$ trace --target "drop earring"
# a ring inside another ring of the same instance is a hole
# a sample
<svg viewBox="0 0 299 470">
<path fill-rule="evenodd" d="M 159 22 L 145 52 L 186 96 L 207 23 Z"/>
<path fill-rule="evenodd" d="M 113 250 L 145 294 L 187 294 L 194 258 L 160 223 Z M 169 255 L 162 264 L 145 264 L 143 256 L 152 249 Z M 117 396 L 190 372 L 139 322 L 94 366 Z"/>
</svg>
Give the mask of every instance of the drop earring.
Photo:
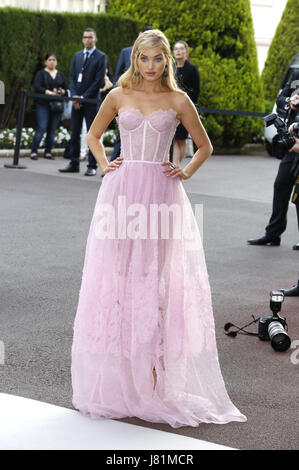
<svg viewBox="0 0 299 470">
<path fill-rule="evenodd" d="M 167 76 L 168 78 L 168 67 L 166 63 L 162 76 L 166 78 Z"/>
<path fill-rule="evenodd" d="M 134 76 L 139 76 L 140 74 L 141 73 L 137 70 L 134 71 Z"/>
</svg>

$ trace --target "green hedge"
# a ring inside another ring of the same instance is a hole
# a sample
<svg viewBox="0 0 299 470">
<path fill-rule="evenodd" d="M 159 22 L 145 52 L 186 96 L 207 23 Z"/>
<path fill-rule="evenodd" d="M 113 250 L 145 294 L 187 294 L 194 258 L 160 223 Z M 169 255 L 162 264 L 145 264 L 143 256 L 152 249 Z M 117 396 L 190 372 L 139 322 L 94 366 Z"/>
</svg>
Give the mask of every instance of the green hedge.
<svg viewBox="0 0 299 470">
<path fill-rule="evenodd" d="M 201 91 L 198 104 L 204 107 L 260 112 L 264 112 L 264 101 L 261 81 L 259 75 L 256 48 L 249 0 L 228 0 L 221 2 L 217 0 L 183 0 L 179 2 L 175 0 L 168 0 L 164 2 L 157 0 L 136 0 L 132 1 L 110 0 L 108 7 L 108 13 L 121 13 L 137 19 L 140 26 L 147 24 L 160 29 L 167 35 L 172 47 L 177 40 L 182 39 L 187 41 L 191 49 L 190 57 L 198 67 L 201 77 Z M 255 118 L 215 115 L 209 114 L 203 121 L 204 125 L 212 140 L 215 147 L 240 147 L 262 131 L 263 124 L 261 119 Z"/>
<path fill-rule="evenodd" d="M 291 60 L 295 54 L 299 52 L 299 7 L 298 0 L 288 0 L 280 22 L 276 30 L 276 32 L 271 44 L 262 74 L 262 78 L 264 87 L 265 98 L 273 103 L 276 99 L 278 93 L 281 86 L 281 80 Z"/>
<path fill-rule="evenodd" d="M 47 52 L 55 52 L 58 57 L 58 69 L 64 73 L 69 81 L 69 74 L 72 58 L 75 52 L 83 48 L 82 40 L 82 32 L 87 27 L 93 27 L 97 32 L 98 40 L 97 47 L 108 55 L 111 64 L 114 69 L 121 49 L 133 43 L 138 33 L 138 21 L 118 15 L 100 14 L 81 14 L 57 13 L 42 11 L 33 11 L 11 8 L 0 8 L 0 78 L 5 84 L 5 106 L 0 106 L 0 128 L 8 127 L 15 124 L 19 101 L 19 94 L 21 89 L 32 90 L 32 84 L 35 73 L 44 66 L 44 57 Z M 28 100 L 28 109 L 32 104 L 32 100 Z"/>
</svg>

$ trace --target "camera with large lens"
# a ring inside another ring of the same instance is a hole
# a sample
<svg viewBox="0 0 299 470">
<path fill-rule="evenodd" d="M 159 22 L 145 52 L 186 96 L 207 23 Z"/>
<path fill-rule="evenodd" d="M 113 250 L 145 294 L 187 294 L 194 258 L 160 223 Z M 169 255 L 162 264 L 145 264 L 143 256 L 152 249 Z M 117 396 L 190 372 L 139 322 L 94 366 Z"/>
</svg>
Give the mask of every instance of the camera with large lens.
<svg viewBox="0 0 299 470">
<path fill-rule="evenodd" d="M 277 130 L 277 134 L 273 138 L 272 143 L 273 151 L 273 155 L 278 158 L 282 158 L 288 150 L 294 146 L 296 142 L 293 136 L 289 133 L 288 128 L 285 122 L 274 113 L 268 115 L 264 117 L 264 121 L 266 128 L 273 124 Z M 296 123 L 294 127 L 294 132 L 298 138 L 299 136 L 299 123 Z"/>
<path fill-rule="evenodd" d="M 261 340 L 271 341 L 272 348 L 278 351 L 286 351 L 290 347 L 291 341 L 285 330 L 286 325 L 286 319 L 281 317 L 279 313 L 281 310 L 281 305 L 284 300 L 284 296 L 283 292 L 279 291 L 271 291 L 270 296 L 270 308 L 273 314 L 259 319 L 258 328 L 258 335 Z"/>
</svg>

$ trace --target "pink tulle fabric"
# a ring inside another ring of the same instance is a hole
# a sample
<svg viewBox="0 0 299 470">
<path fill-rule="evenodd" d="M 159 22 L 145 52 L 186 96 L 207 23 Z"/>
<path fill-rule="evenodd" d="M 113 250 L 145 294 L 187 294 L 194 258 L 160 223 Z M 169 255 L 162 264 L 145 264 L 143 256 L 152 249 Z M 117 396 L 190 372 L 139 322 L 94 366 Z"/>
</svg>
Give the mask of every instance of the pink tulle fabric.
<svg viewBox="0 0 299 470">
<path fill-rule="evenodd" d="M 222 424 L 234 421 L 246 421 L 246 417 L 234 406 L 227 393 L 219 365 L 210 288 L 200 233 L 192 208 L 180 178 L 168 178 L 161 163 L 169 159 L 169 150 L 178 122 L 175 110 L 159 110 L 144 116 L 139 110 L 121 108 L 117 119 L 121 137 L 121 154 L 124 159 L 119 168 L 106 174 L 98 194 L 88 236 L 78 306 L 74 324 L 71 366 L 74 408 L 93 419 L 135 417 L 155 423 L 167 423 L 174 428 L 185 426 L 198 426 L 201 422 Z M 146 235 L 141 237 L 134 210 L 143 208 L 143 220 L 150 220 L 152 206 L 181 208 L 181 213 L 167 219 L 167 211 L 161 212 L 154 228 L 148 222 Z M 108 237 L 103 236 L 103 211 L 105 207 L 113 208 L 116 215 L 120 208 L 127 211 L 127 219 L 114 217 Z M 169 222 L 169 234 L 162 234 L 162 225 L 166 218 Z M 153 368 L 155 368 L 157 380 L 154 385 Z M 125 236 L 130 224 L 130 236 Z"/>
</svg>

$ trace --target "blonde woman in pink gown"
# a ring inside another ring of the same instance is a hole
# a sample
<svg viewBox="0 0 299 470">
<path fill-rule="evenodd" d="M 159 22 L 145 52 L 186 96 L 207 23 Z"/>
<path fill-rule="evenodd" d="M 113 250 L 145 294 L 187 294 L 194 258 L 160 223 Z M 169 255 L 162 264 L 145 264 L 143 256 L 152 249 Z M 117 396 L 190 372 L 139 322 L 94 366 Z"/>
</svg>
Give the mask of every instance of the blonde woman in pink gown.
<svg viewBox="0 0 299 470">
<path fill-rule="evenodd" d="M 246 421 L 246 417 L 237 409 L 228 396 L 219 365 L 209 282 L 200 234 L 192 208 L 181 181 L 189 179 L 212 153 L 212 147 L 193 104 L 186 94 L 178 89 L 174 77 L 169 42 L 160 30 L 150 30 L 141 34 L 134 44 L 131 57 L 131 66 L 118 82 L 119 86 L 107 95 L 88 133 L 88 144 L 105 176 L 98 194 L 88 236 L 72 346 L 72 367 L 73 406 L 78 410 L 93 419 L 135 417 L 155 423 L 167 423 L 174 428 L 185 426 L 198 426 L 201 422 L 222 424 L 234 421 Z M 188 130 L 198 149 L 187 166 L 174 168 L 169 159 L 169 148 L 179 121 Z M 121 156 L 112 162 L 108 162 L 100 139 L 104 131 L 116 115 L 121 137 Z"/>
</svg>

